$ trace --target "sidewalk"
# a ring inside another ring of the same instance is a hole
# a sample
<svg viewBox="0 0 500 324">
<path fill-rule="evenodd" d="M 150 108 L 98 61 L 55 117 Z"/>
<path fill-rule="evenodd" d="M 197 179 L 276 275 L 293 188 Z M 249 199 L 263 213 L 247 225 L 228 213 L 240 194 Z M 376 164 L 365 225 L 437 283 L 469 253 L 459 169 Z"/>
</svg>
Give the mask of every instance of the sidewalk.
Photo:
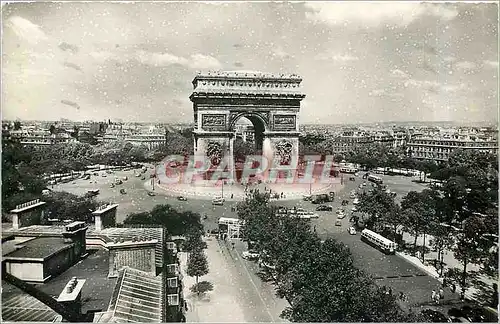
<svg viewBox="0 0 500 324">
<path fill-rule="evenodd" d="M 492 289 L 492 284 L 498 282 L 498 275 L 494 278 L 481 274 L 480 274 L 466 291 L 465 296 L 466 299 L 480 303 L 484 303 L 484 290 Z M 439 274 L 438 270 L 431 264 L 433 260 L 437 259 L 439 253 L 431 251 L 425 254 L 425 261 L 424 263 L 418 258 L 405 253 L 397 253 L 397 254 L 435 278 L 442 282 L 443 278 Z M 446 269 L 456 268 L 463 269 L 463 267 L 461 263 L 455 259 L 452 251 L 445 251 L 443 260 L 445 264 Z M 468 273 L 472 274 L 480 270 L 480 265 L 470 264 L 467 267 Z M 403 237 L 404 241 L 408 244 L 413 244 L 414 236 L 404 232 Z M 423 246 L 423 236 L 419 236 L 417 239 L 417 246 Z M 426 234 L 426 247 L 430 247 L 429 241 L 433 239 L 433 237 Z M 461 292 L 461 287 L 456 284 L 456 291 L 459 295 Z"/>
<path fill-rule="evenodd" d="M 187 268 L 187 253 L 183 252 L 179 253 L 180 265 L 181 271 L 183 275 L 183 293 L 188 305 L 188 310 L 186 313 L 186 322 L 215 323 L 227 322 L 238 323 L 246 322 L 243 310 L 237 290 L 232 278 L 227 268 L 228 266 L 222 255 L 217 243 L 214 239 L 206 239 L 208 247 L 205 251 L 209 265 L 209 273 L 205 276 L 199 278 L 199 282 L 203 281 L 207 281 L 213 284 L 213 290 L 205 293 L 198 296 L 189 290 L 196 282 L 196 278 L 187 276 L 186 272 Z"/>
</svg>

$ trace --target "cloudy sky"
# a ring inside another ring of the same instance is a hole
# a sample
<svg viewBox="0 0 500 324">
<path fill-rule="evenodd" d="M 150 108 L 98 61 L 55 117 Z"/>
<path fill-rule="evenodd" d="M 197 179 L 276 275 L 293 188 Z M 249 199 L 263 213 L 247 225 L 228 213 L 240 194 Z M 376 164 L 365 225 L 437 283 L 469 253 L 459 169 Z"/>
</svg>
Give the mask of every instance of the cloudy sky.
<svg viewBox="0 0 500 324">
<path fill-rule="evenodd" d="M 218 70 L 253 70 L 277 73 L 294 73 L 303 76 L 303 89 L 306 94 L 301 111 L 301 123 L 343 123 L 389 121 L 497 121 L 498 107 L 498 9 L 497 4 L 392 2 L 378 3 L 326 3 L 316 2 L 294 3 L 145 3 L 14 3 L 3 5 L 2 106 L 3 118 L 58 120 L 64 118 L 79 120 L 121 119 L 135 121 L 192 122 L 192 106 L 188 98 L 192 90 L 191 82 L 197 71 Z"/>
</svg>

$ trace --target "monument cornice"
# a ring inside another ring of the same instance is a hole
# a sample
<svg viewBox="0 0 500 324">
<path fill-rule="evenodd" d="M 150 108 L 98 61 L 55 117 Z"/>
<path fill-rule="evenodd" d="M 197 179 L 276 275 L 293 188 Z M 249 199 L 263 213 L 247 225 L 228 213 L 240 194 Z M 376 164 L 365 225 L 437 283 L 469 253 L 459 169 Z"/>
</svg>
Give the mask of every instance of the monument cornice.
<svg viewBox="0 0 500 324">
<path fill-rule="evenodd" d="M 295 93 L 260 93 L 238 92 L 239 93 L 231 92 L 193 92 L 189 98 L 193 103 L 195 98 L 196 99 L 210 98 L 211 99 L 248 99 L 246 98 L 255 99 L 294 99 L 296 100 L 305 98 L 305 94 Z"/>
</svg>

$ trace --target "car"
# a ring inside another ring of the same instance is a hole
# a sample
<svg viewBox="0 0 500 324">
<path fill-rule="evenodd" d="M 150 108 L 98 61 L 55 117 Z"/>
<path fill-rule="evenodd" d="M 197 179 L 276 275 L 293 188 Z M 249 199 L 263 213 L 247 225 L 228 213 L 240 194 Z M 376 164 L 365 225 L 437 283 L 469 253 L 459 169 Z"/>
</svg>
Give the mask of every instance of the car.
<svg viewBox="0 0 500 324">
<path fill-rule="evenodd" d="M 337 219 L 341 219 L 345 218 L 345 214 L 343 213 L 339 213 L 341 214 L 337 214 Z"/>
<path fill-rule="evenodd" d="M 179 196 L 178 195 L 177 200 L 182 201 L 188 201 L 186 200 L 188 199 L 183 196 Z"/>
<path fill-rule="evenodd" d="M 259 253 L 254 250 L 250 250 L 242 252 L 242 258 L 248 260 L 254 260 L 259 259 L 260 255 Z"/>
<path fill-rule="evenodd" d="M 356 197 L 356 193 L 351 193 L 349 197 L 352 199 L 355 199 Z"/>
<path fill-rule="evenodd" d="M 356 235 L 356 233 L 357 233 L 355 228 L 353 227 L 349 227 L 348 229 L 348 233 L 351 235 Z"/>
<path fill-rule="evenodd" d="M 141 176 L 141 180 L 145 180 L 147 179 L 143 176 L 142 178 Z"/>
<path fill-rule="evenodd" d="M 212 201 L 212 205 L 224 206 L 222 205 L 224 205 L 224 201 L 223 200 L 215 199 L 213 200 Z"/>
<path fill-rule="evenodd" d="M 311 201 L 312 197 L 312 195 L 304 195 L 303 198 L 304 201 Z"/>
<path fill-rule="evenodd" d="M 127 178 L 129 177 L 125 176 L 124 175 L 123 180 L 127 181 L 129 179 Z"/>
<path fill-rule="evenodd" d="M 110 188 L 115 188 L 115 184 L 111 183 L 110 186 Z"/>
<path fill-rule="evenodd" d="M 353 212 L 357 212 L 357 210 L 358 210 L 356 206 L 352 207 L 351 211 Z"/>
<path fill-rule="evenodd" d="M 147 192 L 148 196 L 153 196 L 157 195 L 153 192 L 148 192 L 148 194 Z"/>
<path fill-rule="evenodd" d="M 349 204 L 349 200 L 344 199 L 342 202 L 342 206 L 348 205 Z"/>
<path fill-rule="evenodd" d="M 338 218 L 335 222 L 335 226 L 342 226 L 342 221 L 339 219 Z"/>
<path fill-rule="evenodd" d="M 120 189 L 120 194 L 126 194 L 126 190 L 124 189 Z"/>
<path fill-rule="evenodd" d="M 360 199 L 356 198 L 353 200 L 353 204 L 355 205 L 359 204 L 359 200 Z"/>
<path fill-rule="evenodd" d="M 355 177 L 349 177 L 350 182 L 351 181 L 355 181 Z"/>
<path fill-rule="evenodd" d="M 333 207 L 330 205 L 321 205 L 316 208 L 316 211 L 333 211 Z"/>
</svg>

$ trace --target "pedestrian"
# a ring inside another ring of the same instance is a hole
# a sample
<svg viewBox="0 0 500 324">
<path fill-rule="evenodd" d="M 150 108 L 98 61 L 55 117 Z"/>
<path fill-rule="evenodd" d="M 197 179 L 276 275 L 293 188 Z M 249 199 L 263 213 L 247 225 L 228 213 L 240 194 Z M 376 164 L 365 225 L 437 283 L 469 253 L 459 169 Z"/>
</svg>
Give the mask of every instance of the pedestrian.
<svg viewBox="0 0 500 324">
<path fill-rule="evenodd" d="M 235 198 L 234 197 L 234 194 L 231 194 L 231 199 Z"/>
<path fill-rule="evenodd" d="M 452 283 L 451 288 L 453 293 L 457 292 L 456 291 L 456 287 L 455 283 Z"/>
<path fill-rule="evenodd" d="M 388 294 L 391 295 L 392 295 L 393 291 L 392 293 L 392 288 L 389 288 Z"/>
<path fill-rule="evenodd" d="M 444 291 L 441 287 L 439 290 L 439 299 L 444 299 Z"/>
<path fill-rule="evenodd" d="M 432 290 L 431 299 L 433 301 L 435 301 L 436 295 L 436 291 L 434 290 Z"/>
<path fill-rule="evenodd" d="M 235 242 L 232 242 L 232 248 L 234 251 L 235 246 Z"/>
</svg>

